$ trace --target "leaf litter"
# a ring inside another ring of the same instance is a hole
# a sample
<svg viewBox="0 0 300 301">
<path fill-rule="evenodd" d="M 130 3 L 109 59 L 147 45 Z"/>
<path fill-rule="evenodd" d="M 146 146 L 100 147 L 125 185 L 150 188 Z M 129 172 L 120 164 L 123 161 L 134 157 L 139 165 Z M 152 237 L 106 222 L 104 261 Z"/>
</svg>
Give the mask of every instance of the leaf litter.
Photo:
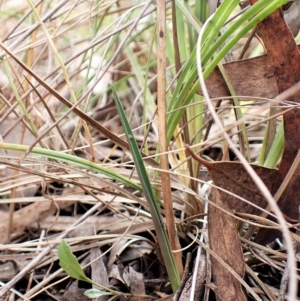
<svg viewBox="0 0 300 301">
<path fill-rule="evenodd" d="M 99 287 L 69 278 L 65 272 L 70 268 L 60 269 L 58 256 L 61 233 L 68 245 L 68 258 L 76 259 L 70 252 L 74 253 L 79 262 L 71 264 L 79 269 L 74 278 L 88 277 L 95 282 L 122 294 L 133 294 L 130 300 L 173 299 L 165 269 L 153 230 L 153 223 L 141 193 L 121 186 L 102 176 L 92 177 L 89 170 L 84 171 L 37 156 L 29 155 L 24 159 L 24 154 L 8 151 L 0 159 L 5 168 L 1 169 L 1 206 L 0 239 L 1 243 L 0 268 L 3 273 L 1 280 L 16 289 L 9 292 L 11 297 L 34 300 L 88 300 L 85 291 L 100 301 L 109 299 Z M 64 52 L 64 59 L 73 58 L 72 63 L 69 67 L 70 78 L 76 87 L 93 91 L 85 102 L 79 104 L 80 110 L 70 111 L 58 125 L 61 129 L 60 133 L 54 128 L 48 131 L 53 122 L 41 102 L 39 95 L 28 87 L 21 74 L 26 72 L 32 84 L 39 82 L 38 92 L 46 101 L 56 120 L 67 112 L 65 105 L 70 109 L 69 93 L 65 88 L 65 78 L 50 64 L 54 58 L 41 31 L 35 37 L 26 22 L 19 28 L 13 15 L 9 15 L 3 23 L 10 24 L 10 38 L 14 44 L 9 48 L 19 60 L 23 60 L 19 54 L 29 54 L 25 65 L 33 70 L 33 74 L 16 61 L 10 59 L 11 69 L 18 83 L 18 91 L 27 105 L 30 116 L 39 130 L 37 136 L 33 134 L 7 82 L 1 83 L 2 98 L 6 100 L 1 103 L 1 132 L 3 142 L 37 146 L 37 137 L 48 148 L 64 152 L 70 147 L 70 152 L 84 158 L 94 160 L 139 182 L 126 141 L 118 136 L 123 134 L 110 93 L 105 89 L 110 81 L 106 79 L 93 89 L 95 76 L 101 76 L 104 67 L 107 62 L 100 57 L 102 67 L 97 70 L 93 64 L 89 66 L 93 56 L 91 52 L 85 51 L 86 58 L 79 56 L 81 49 L 89 46 L 88 40 L 100 38 L 114 29 L 109 28 L 99 36 L 90 37 L 90 15 L 96 12 L 100 14 L 110 7 L 92 6 L 88 9 L 79 2 L 75 4 L 65 4 L 64 11 L 52 12 L 52 18 L 44 24 L 51 25 L 50 20 L 57 20 L 57 45 L 59 52 Z M 254 296 L 267 296 L 271 300 L 278 296 L 282 272 L 287 259 L 284 247 L 279 239 L 271 239 L 274 250 L 264 246 L 271 230 L 262 228 L 257 232 L 267 231 L 260 240 L 242 239 L 249 226 L 247 217 L 243 223 L 237 221 L 238 214 L 247 213 L 259 216 L 267 204 L 239 162 L 210 162 L 200 159 L 200 163 L 207 167 L 215 185 L 228 191 L 213 189 L 212 195 L 201 197 L 177 179 L 175 172 L 171 182 L 176 222 L 183 249 L 196 241 L 188 250 L 193 254 L 193 264 L 187 267 L 187 274 L 191 273 L 197 260 L 201 263 L 196 272 L 188 277 L 177 300 L 188 300 L 193 292 L 193 279 L 197 277 L 196 301 L 213 294 L 220 300 L 245 300 L 247 294 Z M 239 95 L 271 98 L 286 90 L 289 85 L 277 90 L 276 75 L 264 72 L 269 63 L 266 56 L 225 65 Z M 148 139 L 150 155 L 154 155 L 157 142 L 155 120 L 151 120 L 149 136 L 144 138 L 144 129 L 140 127 L 143 103 L 129 86 L 122 93 L 123 106 L 131 113 L 132 127 L 138 127 L 134 133 L 140 147 Z M 283 181 L 296 155 L 294 150 L 292 154 L 285 153 L 287 167 L 278 170 L 252 166 L 273 194 L 278 190 L 278 183 Z M 298 177 L 293 177 L 278 204 L 287 218 L 298 221 L 297 198 Z M 185 221 L 187 210 L 183 196 L 187 191 L 198 203 L 207 197 L 210 203 L 208 213 L 199 212 Z M 125 52 L 120 52 L 121 66 L 116 64 L 105 76 L 114 76 L 123 82 L 132 71 Z M 207 82 L 213 97 L 228 96 L 228 89 L 224 85 L 214 86 L 223 81 L 216 72 Z M 223 139 L 213 140 L 221 134 L 212 131 L 203 146 L 209 157 L 214 152 L 219 155 Z M 213 253 L 203 253 L 200 260 L 195 255 L 199 242 L 191 238 L 199 230 L 206 235 L 205 243 Z M 30 261 L 50 246 L 54 246 L 30 271 L 14 282 Z M 158 166 L 152 158 L 147 158 L 154 187 L 160 189 L 159 179 L 154 171 Z M 232 127 L 228 130 L 235 140 L 234 123 L 228 109 L 223 101 L 223 116 Z M 144 61 L 148 41 L 145 37 L 137 46 L 139 60 Z M 88 142 L 89 136 L 80 126 L 82 119 L 90 123 L 89 131 L 95 146 L 93 151 Z M 296 109 L 284 115 L 284 120 L 292 118 L 293 129 L 297 128 L 298 113 Z M 246 111 L 257 107 L 263 124 L 266 117 L 258 101 L 253 105 L 245 106 Z M 72 24 L 75 19 L 89 38 L 77 34 Z M 258 128 L 249 129 L 249 135 L 261 138 Z M 64 48 L 63 41 L 73 35 L 77 38 Z M 251 285 L 251 291 L 245 289 L 239 278 Z M 117 13 L 127 8 L 123 2 L 113 13 Z M 258 73 L 248 80 L 238 81 L 245 76 Z M 17 43 L 19 35 L 24 37 L 23 43 Z M 150 70 L 149 75 L 155 77 L 155 70 Z M 114 51 L 117 47 L 111 42 L 110 46 Z M 47 11 L 45 6 L 40 8 L 42 13 Z M 100 46 L 96 51 L 106 53 Z M 138 87 L 137 82 L 132 82 L 132 87 Z M 183 252 L 183 258 L 188 257 L 187 252 Z M 207 221 L 208 227 L 201 228 Z M 297 137 L 288 135 L 294 141 Z M 201 172 L 207 173 L 201 165 Z M 59 19 L 60 14 L 66 19 Z M 35 60 L 30 60 L 31 54 Z"/>
</svg>

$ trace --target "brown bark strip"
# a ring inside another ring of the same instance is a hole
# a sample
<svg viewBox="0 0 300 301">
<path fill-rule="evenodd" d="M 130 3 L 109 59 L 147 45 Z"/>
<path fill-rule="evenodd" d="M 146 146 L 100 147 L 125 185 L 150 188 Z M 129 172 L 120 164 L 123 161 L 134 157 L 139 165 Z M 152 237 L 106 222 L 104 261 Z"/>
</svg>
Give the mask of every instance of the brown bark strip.
<svg viewBox="0 0 300 301">
<path fill-rule="evenodd" d="M 208 214 L 208 224 L 209 244 L 211 249 L 221 258 L 243 279 L 245 272 L 245 266 L 243 253 L 235 219 L 210 204 Z M 241 284 L 238 279 L 235 278 L 230 271 L 221 264 L 216 258 L 212 257 L 212 268 L 213 280 L 217 287 L 216 294 L 216 298 L 218 301 L 233 300 L 246 301 L 247 299 L 245 295 Z M 223 207 L 225 209 L 230 210 L 229 206 L 224 203 L 219 192 L 215 189 L 213 192 L 213 199 L 216 204 Z"/>
</svg>

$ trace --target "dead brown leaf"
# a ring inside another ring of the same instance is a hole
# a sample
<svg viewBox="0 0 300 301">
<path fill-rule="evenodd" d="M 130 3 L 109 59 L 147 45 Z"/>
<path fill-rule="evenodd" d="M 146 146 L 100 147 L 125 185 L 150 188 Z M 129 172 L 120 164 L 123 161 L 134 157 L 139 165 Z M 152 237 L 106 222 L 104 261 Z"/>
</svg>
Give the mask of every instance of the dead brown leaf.
<svg viewBox="0 0 300 301">
<path fill-rule="evenodd" d="M 105 287 L 109 287 L 109 281 L 106 267 L 103 260 L 103 256 L 101 256 L 101 250 L 98 248 L 92 248 L 90 252 L 91 268 L 91 279 L 96 283 L 100 284 Z M 97 298 L 95 298 L 95 301 L 106 301 L 110 298 L 107 296 L 101 296 Z M 93 287 L 97 289 L 97 287 L 93 286 Z"/>
<path fill-rule="evenodd" d="M 86 295 L 85 297 L 84 293 L 86 290 L 87 289 L 82 289 L 78 287 L 78 281 L 74 281 L 68 288 L 65 292 L 61 300 L 64 301 L 88 301 L 90 300 Z"/>
<path fill-rule="evenodd" d="M 237 95 L 241 96 L 254 97 L 273 98 L 277 96 L 278 94 L 276 83 L 273 72 L 267 72 L 268 68 L 266 55 L 258 57 L 229 63 L 223 65 L 227 75 Z M 211 98 L 230 96 L 231 95 L 226 83 L 219 69 L 215 69 L 206 80 L 206 87 Z"/>
<path fill-rule="evenodd" d="M 274 73 L 276 81 L 278 93 L 283 92 L 300 81 L 300 53 L 291 31 L 284 21 L 281 10 L 277 10 L 264 20 L 258 24 L 258 30 L 260 35 L 263 40 L 265 48 L 267 52 L 267 57 L 269 68 L 265 71 Z M 279 170 L 280 175 L 284 178 L 292 164 L 300 147 L 300 139 L 298 134 L 298 130 L 300 125 L 300 112 L 296 107 L 294 110 L 287 112 L 284 116 L 285 148 Z M 298 94 L 286 100 L 289 101 L 300 102 L 300 95 Z M 258 1 L 256 0 L 250 0 L 251 5 Z"/>
<path fill-rule="evenodd" d="M 245 170 L 242 164 L 238 162 L 210 162 L 199 157 L 191 153 L 195 159 L 208 168 L 210 176 L 213 180 L 215 185 L 225 190 L 220 192 L 223 204 L 228 204 L 230 210 L 245 213 L 258 215 L 262 212 L 259 208 L 264 208 L 267 206 L 267 202 L 264 198 L 251 178 Z M 251 166 L 262 180 L 270 191 L 273 193 L 276 188 L 277 182 L 278 171 L 274 169 L 270 169 L 254 165 Z M 248 204 L 235 196 L 238 196 L 249 201 Z M 229 195 L 226 191 L 233 193 Z M 252 205 L 258 206 L 256 208 Z"/>
<path fill-rule="evenodd" d="M 264 43 L 265 48 L 267 52 L 267 57 L 269 68 L 265 71 L 273 72 L 275 76 L 278 93 L 283 92 L 300 81 L 300 53 L 290 29 L 286 24 L 283 17 L 282 11 L 279 8 L 264 20 L 258 24 L 258 31 Z M 278 173 L 279 173 L 277 187 L 282 183 L 293 163 L 300 148 L 300 137 L 298 132 L 300 127 L 300 112 L 297 107 L 284 114 L 284 124 L 285 146 Z M 283 194 L 278 203 L 283 213 L 289 218 L 294 219 L 298 219 L 298 208 L 300 204 L 299 197 L 299 187 L 298 172 L 294 177 Z M 274 232 L 263 230 L 258 235 L 258 241 L 265 242 L 271 235 L 275 236 Z M 300 95 L 299 93 L 285 100 L 300 103 Z M 258 0 L 249 0 L 250 4 L 254 4 Z"/>
<path fill-rule="evenodd" d="M 223 65 L 227 75 L 236 93 L 236 95 L 250 97 L 275 98 L 278 94 L 278 88 L 276 82 L 276 76 L 274 71 L 271 67 L 266 54 L 258 57 L 227 63 Z M 206 80 L 206 87 L 211 98 L 231 96 L 226 83 L 221 73 L 218 69 L 215 69 Z"/>
<path fill-rule="evenodd" d="M 109 274 L 109 278 L 113 278 L 119 281 L 128 287 L 130 286 L 130 282 L 128 272 L 124 269 L 120 271 L 120 269 L 115 263 L 110 269 Z"/>
<path fill-rule="evenodd" d="M 143 274 L 135 271 L 130 265 L 129 268 L 129 276 L 130 282 L 131 294 L 136 295 L 146 295 L 145 287 L 144 283 L 143 279 L 144 280 Z M 137 301 L 141 299 L 137 297 L 133 297 L 129 300 L 133 301 Z"/>
</svg>

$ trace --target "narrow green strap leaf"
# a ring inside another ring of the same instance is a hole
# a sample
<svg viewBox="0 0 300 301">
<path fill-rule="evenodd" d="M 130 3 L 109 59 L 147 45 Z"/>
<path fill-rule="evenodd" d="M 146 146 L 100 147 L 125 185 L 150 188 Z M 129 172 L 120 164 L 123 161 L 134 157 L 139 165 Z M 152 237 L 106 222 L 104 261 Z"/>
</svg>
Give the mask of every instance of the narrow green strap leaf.
<svg viewBox="0 0 300 301">
<path fill-rule="evenodd" d="M 180 278 L 173 254 L 171 250 L 170 245 L 161 215 L 159 209 L 156 198 L 152 189 L 151 185 L 145 166 L 136 141 L 134 138 L 133 133 L 122 106 L 117 94 L 114 88 L 111 89 L 113 93 L 116 105 L 128 142 L 133 158 L 135 165 L 141 184 L 145 197 L 148 203 L 150 208 L 150 212 L 152 217 L 154 226 L 164 262 L 168 273 L 173 291 L 175 292 L 179 286 L 180 282 Z"/>
</svg>

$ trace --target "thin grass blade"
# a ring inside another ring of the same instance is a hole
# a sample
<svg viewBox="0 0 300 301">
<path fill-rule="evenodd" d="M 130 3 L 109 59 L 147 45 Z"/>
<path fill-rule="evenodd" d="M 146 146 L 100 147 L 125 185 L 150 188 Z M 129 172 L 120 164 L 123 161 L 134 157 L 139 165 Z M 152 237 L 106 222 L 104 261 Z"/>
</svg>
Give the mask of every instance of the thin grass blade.
<svg viewBox="0 0 300 301">
<path fill-rule="evenodd" d="M 149 203 L 150 211 L 157 236 L 162 255 L 170 280 L 173 291 L 176 291 L 180 283 L 180 279 L 178 271 L 175 262 L 173 254 L 171 250 L 170 245 L 164 225 L 162 217 L 160 213 L 156 198 L 152 189 L 151 185 L 145 166 L 136 141 L 134 138 L 133 133 L 122 106 L 117 94 L 113 88 L 113 93 L 117 109 L 128 141 L 129 146 L 131 150 L 133 158 L 145 197 L 148 203 Z"/>
</svg>

